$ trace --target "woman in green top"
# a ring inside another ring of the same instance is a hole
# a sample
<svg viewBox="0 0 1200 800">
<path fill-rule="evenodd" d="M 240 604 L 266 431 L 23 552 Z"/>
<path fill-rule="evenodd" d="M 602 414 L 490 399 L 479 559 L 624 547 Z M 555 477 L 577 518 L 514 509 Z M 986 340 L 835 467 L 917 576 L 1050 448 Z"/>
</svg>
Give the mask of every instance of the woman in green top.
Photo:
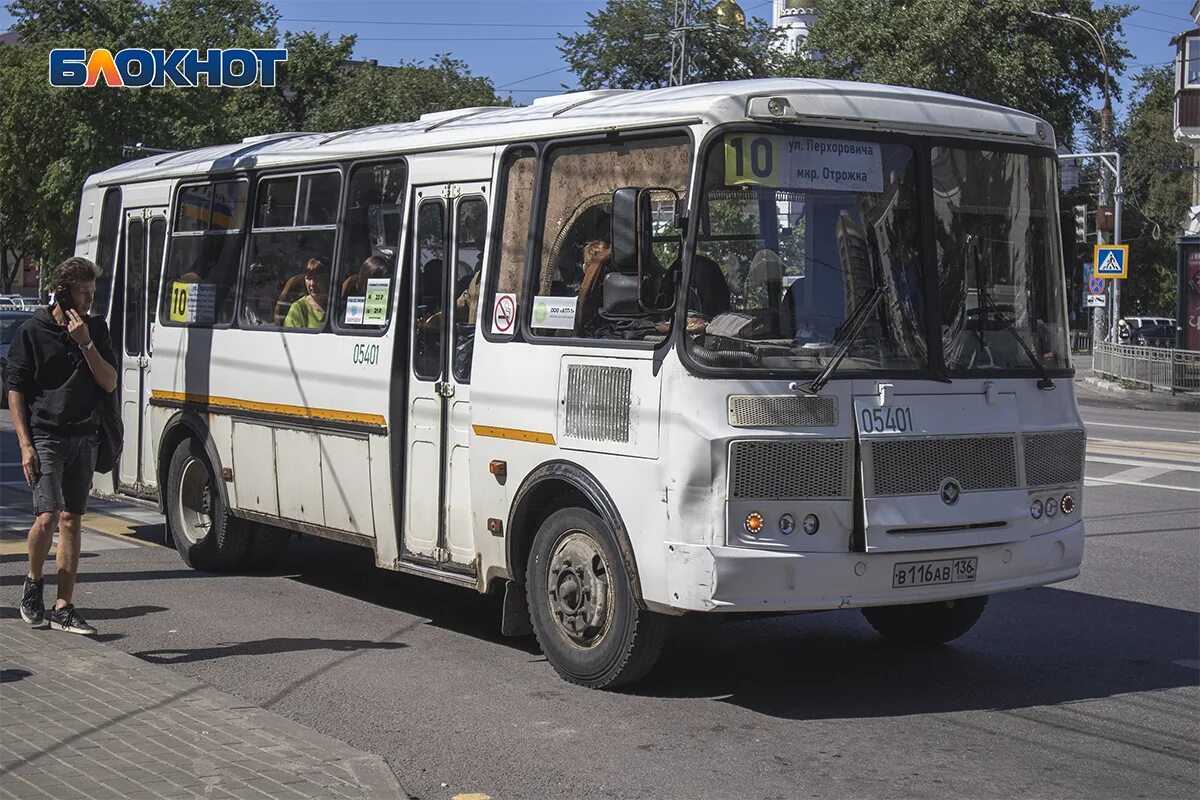
<svg viewBox="0 0 1200 800">
<path fill-rule="evenodd" d="M 330 280 L 328 267 L 320 260 L 314 258 L 307 262 L 305 272 L 305 286 L 307 294 L 291 304 L 284 321 L 284 328 L 300 328 L 319 329 L 323 327 L 326 315 L 326 306 L 328 301 Z"/>
</svg>

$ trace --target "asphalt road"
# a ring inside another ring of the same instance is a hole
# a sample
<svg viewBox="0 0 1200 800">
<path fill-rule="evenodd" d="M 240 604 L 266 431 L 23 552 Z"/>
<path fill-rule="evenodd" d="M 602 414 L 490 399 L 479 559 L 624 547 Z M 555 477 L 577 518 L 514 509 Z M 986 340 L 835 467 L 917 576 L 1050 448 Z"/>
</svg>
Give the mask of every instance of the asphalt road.
<svg viewBox="0 0 1200 800">
<path fill-rule="evenodd" d="M 190 571 L 162 541 L 162 525 L 136 507 L 88 519 L 78 604 L 110 645 L 193 677 L 384 757 L 412 797 L 441 799 L 475 791 L 496 798 L 620 798 L 975 797 L 1170 798 L 1197 796 L 1200 775 L 1200 414 L 1139 408 L 1084 398 L 1081 406 L 1090 437 L 1084 510 L 1088 539 L 1082 577 L 1067 583 L 994 597 L 977 628 L 950 646 L 930 651 L 899 650 L 878 639 L 856 611 L 683 626 L 652 678 L 627 693 L 596 693 L 560 682 L 529 639 L 500 638 L 498 603 L 463 590 L 375 569 L 368 551 L 309 538 L 294 544 L 280 568 L 265 576 L 211 575 Z M 0 554 L 4 613 L 15 614 L 29 497 L 21 487 L 14 437 L 6 420 L 0 427 Z"/>
</svg>

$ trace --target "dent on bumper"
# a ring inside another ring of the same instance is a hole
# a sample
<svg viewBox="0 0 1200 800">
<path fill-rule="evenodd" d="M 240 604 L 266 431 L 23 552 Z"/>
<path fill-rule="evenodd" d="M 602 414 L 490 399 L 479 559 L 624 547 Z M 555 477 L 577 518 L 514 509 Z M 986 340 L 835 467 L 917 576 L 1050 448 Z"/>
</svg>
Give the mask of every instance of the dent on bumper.
<svg viewBox="0 0 1200 800">
<path fill-rule="evenodd" d="M 913 603 L 997 593 L 1067 580 L 1078 575 L 1083 553 L 1083 521 L 1064 529 L 1017 542 L 963 548 L 889 553 L 792 553 L 758 552 L 751 549 L 666 542 L 667 606 L 681 610 L 720 611 L 799 611 Z M 895 563 L 977 556 L 979 576 L 974 583 L 892 589 L 892 570 Z"/>
</svg>

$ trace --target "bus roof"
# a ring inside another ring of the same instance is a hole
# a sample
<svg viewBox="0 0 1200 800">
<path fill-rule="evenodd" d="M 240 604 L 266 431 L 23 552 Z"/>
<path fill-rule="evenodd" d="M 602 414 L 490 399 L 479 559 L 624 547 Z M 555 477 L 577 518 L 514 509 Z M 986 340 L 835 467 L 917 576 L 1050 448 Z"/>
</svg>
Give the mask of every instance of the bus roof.
<svg viewBox="0 0 1200 800">
<path fill-rule="evenodd" d="M 954 135 L 1054 148 L 1054 135 L 1048 124 L 1034 115 L 973 99 L 947 94 L 879 84 L 789 78 L 718 82 L 640 91 L 610 89 L 574 92 L 539 98 L 529 106 L 467 108 L 430 113 L 413 122 L 390 123 L 334 133 L 282 133 L 248 138 L 242 142 L 151 156 L 115 166 L 94 176 L 88 181 L 109 184 L 253 168 L 258 169 L 376 155 L 462 148 L 611 130 L 700 123 L 712 125 L 738 121 L 791 122 L 811 125 Z"/>
</svg>

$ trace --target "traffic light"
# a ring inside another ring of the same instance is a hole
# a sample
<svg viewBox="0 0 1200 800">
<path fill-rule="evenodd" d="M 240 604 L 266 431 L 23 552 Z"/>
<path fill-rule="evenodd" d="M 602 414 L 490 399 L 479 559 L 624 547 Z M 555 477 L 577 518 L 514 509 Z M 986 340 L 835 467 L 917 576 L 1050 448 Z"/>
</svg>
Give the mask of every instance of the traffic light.
<svg viewBox="0 0 1200 800">
<path fill-rule="evenodd" d="M 1087 205 L 1077 205 L 1073 207 L 1075 234 L 1075 241 L 1080 242 L 1086 242 L 1088 233 L 1087 226 Z"/>
</svg>

